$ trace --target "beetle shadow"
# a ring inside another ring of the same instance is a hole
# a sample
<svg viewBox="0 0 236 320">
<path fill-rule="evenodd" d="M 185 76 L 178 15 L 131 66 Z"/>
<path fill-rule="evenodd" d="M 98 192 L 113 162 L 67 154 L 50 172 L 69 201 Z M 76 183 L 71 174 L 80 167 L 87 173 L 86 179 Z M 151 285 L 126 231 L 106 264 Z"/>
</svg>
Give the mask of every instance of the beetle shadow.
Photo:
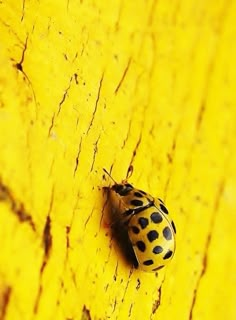
<svg viewBox="0 0 236 320">
<path fill-rule="evenodd" d="M 112 193 L 108 187 L 103 187 L 103 193 L 105 200 L 105 204 L 103 210 L 103 218 L 106 222 L 104 228 L 110 228 L 111 234 L 111 245 L 113 245 L 116 252 L 124 261 L 127 265 L 131 266 L 138 267 L 138 263 L 128 234 L 128 228 L 126 224 L 122 221 L 121 217 L 121 213 L 116 205 L 114 200 L 112 196 Z"/>
</svg>

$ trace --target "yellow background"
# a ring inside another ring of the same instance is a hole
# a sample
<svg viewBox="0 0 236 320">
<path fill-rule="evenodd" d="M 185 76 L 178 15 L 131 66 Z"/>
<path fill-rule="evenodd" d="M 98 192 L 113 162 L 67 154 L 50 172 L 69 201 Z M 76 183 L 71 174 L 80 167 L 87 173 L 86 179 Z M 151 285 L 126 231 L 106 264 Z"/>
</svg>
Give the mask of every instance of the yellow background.
<svg viewBox="0 0 236 320">
<path fill-rule="evenodd" d="M 236 140 L 236 5 L 234 1 L 193 0 L 171 1 L 33 1 L 4 1 L 0 2 L 0 283 L 0 319 L 8 320 L 21 319 L 151 319 L 155 320 L 178 319 L 183 320 L 236 319 L 235 295 L 236 279 L 236 256 L 234 252 L 236 215 L 236 156 L 235 152 Z M 165 200 L 177 227 L 177 251 L 172 263 L 157 275 L 142 272 L 127 264 L 107 222 L 106 198 L 102 188 L 112 183 L 108 177 L 104 178 L 102 168 L 112 169 L 112 176 L 118 181 L 124 179 L 130 163 L 135 168 L 130 182 L 148 192 Z"/>
</svg>

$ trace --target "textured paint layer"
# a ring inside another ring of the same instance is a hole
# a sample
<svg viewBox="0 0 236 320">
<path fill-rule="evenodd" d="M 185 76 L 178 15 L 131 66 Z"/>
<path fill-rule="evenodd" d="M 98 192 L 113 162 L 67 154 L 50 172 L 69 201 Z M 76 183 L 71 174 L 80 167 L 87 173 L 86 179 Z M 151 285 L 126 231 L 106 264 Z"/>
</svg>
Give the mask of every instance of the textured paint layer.
<svg viewBox="0 0 236 320">
<path fill-rule="evenodd" d="M 8 320 L 23 319 L 154 319 L 179 319 L 183 320 L 236 319 L 235 297 L 236 277 L 236 255 L 232 252 L 236 241 L 235 225 L 236 191 L 236 66 L 235 62 L 236 50 L 236 6 L 234 1 L 143 1 L 21 1 L 0 1 L 0 233 L 1 239 L 0 262 L 0 319 Z M 111 225 L 106 192 L 103 187 L 114 183 L 103 175 L 103 168 L 112 169 L 112 176 L 119 182 L 124 179 L 130 164 L 135 168 L 129 183 L 165 201 L 177 227 L 177 250 L 171 265 L 155 274 L 148 274 L 135 269 L 126 258 Z"/>
</svg>

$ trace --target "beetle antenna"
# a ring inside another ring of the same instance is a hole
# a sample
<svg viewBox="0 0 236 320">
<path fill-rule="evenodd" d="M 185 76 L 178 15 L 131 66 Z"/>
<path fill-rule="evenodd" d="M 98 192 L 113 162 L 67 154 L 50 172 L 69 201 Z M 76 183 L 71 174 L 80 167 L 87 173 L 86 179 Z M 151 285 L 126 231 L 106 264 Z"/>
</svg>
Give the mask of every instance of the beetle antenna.
<svg viewBox="0 0 236 320">
<path fill-rule="evenodd" d="M 109 172 L 104 168 L 103 169 L 103 170 L 112 180 L 116 185 L 117 183 L 113 178 Z"/>
</svg>

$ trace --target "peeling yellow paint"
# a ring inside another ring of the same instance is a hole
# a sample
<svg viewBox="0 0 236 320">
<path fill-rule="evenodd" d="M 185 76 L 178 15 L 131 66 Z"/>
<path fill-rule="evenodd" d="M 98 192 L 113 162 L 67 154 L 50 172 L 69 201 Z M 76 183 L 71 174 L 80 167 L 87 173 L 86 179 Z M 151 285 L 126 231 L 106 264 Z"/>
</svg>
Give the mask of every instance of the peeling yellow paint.
<svg viewBox="0 0 236 320">
<path fill-rule="evenodd" d="M 233 250 L 235 241 L 236 173 L 236 90 L 235 40 L 236 32 L 236 4 L 232 1 L 163 1 L 102 1 L 98 2 L 80 1 L 54 1 L 0 1 L 0 231 L 1 239 L 0 262 L 0 318 L 5 320 L 24 319 L 179 319 L 183 320 L 236 319 L 235 296 L 236 277 L 235 273 L 236 259 Z M 112 169 L 112 175 L 118 181 L 124 179 L 128 168 L 131 164 L 135 167 L 130 183 L 164 199 L 177 225 L 177 249 L 175 257 L 169 266 L 155 275 L 141 272 L 126 261 L 109 225 L 106 198 L 102 188 L 110 183 L 103 175 L 102 168 Z"/>
</svg>

